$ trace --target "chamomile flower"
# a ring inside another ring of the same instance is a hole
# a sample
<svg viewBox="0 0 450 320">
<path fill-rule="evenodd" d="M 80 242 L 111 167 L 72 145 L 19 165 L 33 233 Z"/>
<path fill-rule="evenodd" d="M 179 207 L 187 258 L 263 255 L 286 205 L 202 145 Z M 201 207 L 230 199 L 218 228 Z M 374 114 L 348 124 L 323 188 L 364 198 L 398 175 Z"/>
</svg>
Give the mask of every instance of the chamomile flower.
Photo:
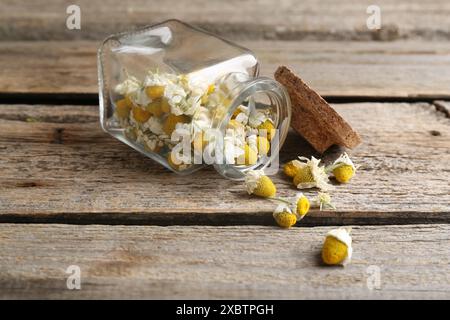
<svg viewBox="0 0 450 320">
<path fill-rule="evenodd" d="M 115 112 L 116 116 L 121 119 L 125 119 L 128 118 L 130 111 L 133 105 L 132 101 L 128 98 L 124 98 L 117 101 L 116 100 L 115 107 L 116 105 Z"/>
<path fill-rule="evenodd" d="M 296 224 L 297 220 L 297 215 L 293 213 L 289 207 L 285 205 L 282 204 L 277 207 L 273 213 L 273 216 L 276 222 L 280 227 L 285 228 L 289 228 Z"/>
<path fill-rule="evenodd" d="M 188 123 L 190 122 L 190 118 L 184 115 L 178 115 L 178 116 L 171 113 L 166 118 L 163 124 L 163 129 L 164 133 L 170 136 L 171 136 L 177 125 L 177 124 L 182 123 Z"/>
<path fill-rule="evenodd" d="M 267 134 L 267 137 L 269 141 L 272 140 L 276 133 L 276 129 L 275 128 L 272 120 L 268 118 L 256 127 L 259 130 L 265 130 Z"/>
<path fill-rule="evenodd" d="M 258 110 L 254 110 L 256 111 L 251 112 L 248 118 L 248 124 L 252 127 L 257 127 L 263 123 L 267 120 L 267 115 L 263 112 Z"/>
<path fill-rule="evenodd" d="M 317 207 L 319 207 L 320 211 L 327 209 L 335 210 L 336 208 L 333 203 L 332 205 L 331 199 L 331 196 L 327 193 L 323 192 L 319 192 L 315 200 L 314 201 L 314 205 Z"/>
<path fill-rule="evenodd" d="M 126 80 L 119 84 L 115 87 L 115 92 L 121 95 L 126 96 L 134 96 L 136 92 L 140 90 L 142 86 L 141 82 L 136 78 L 131 76 L 129 76 Z"/>
<path fill-rule="evenodd" d="M 184 89 L 183 87 L 176 83 L 170 83 L 165 87 L 164 96 L 168 102 L 171 107 L 171 112 L 176 115 L 181 115 L 185 112 L 181 109 L 181 105 L 185 103 L 186 98 L 188 94 Z"/>
<path fill-rule="evenodd" d="M 302 163 L 298 160 L 292 160 L 285 164 L 283 168 L 283 172 L 289 177 L 295 177 L 299 171 L 299 170 L 302 166 Z"/>
<path fill-rule="evenodd" d="M 294 198 L 295 210 L 296 214 L 300 217 L 301 220 L 309 211 L 310 207 L 310 203 L 308 199 L 304 194 L 300 192 Z"/>
<path fill-rule="evenodd" d="M 348 153 L 344 153 L 331 165 L 326 168 L 327 173 L 328 172 L 332 172 L 336 180 L 341 183 L 346 183 L 350 181 L 350 180 L 354 175 L 356 171 L 356 168 L 352 161 L 347 154 Z"/>
<path fill-rule="evenodd" d="M 236 121 L 244 125 L 246 125 L 247 124 L 249 119 L 248 115 L 244 112 L 240 112 L 236 115 L 235 120 Z"/>
<path fill-rule="evenodd" d="M 328 184 L 329 180 L 324 167 L 319 165 L 321 160 L 311 157 L 311 160 L 304 157 L 299 157 L 299 160 L 306 161 L 301 163 L 299 167 L 298 166 L 298 171 L 294 177 L 293 181 L 299 190 L 300 189 L 314 188 L 315 187 L 322 190 L 327 190 L 332 187 Z"/>
<path fill-rule="evenodd" d="M 248 122 L 249 113 L 249 109 L 247 106 L 241 105 L 237 107 L 232 116 L 232 119 L 238 119 L 236 120 L 243 124 L 247 124 Z"/>
<path fill-rule="evenodd" d="M 276 188 L 271 179 L 264 174 L 263 170 L 252 170 L 247 173 L 245 177 L 245 186 L 248 194 L 253 194 L 258 196 L 267 198 L 275 196 L 276 192 Z"/>
<path fill-rule="evenodd" d="M 137 106 L 133 106 L 132 110 L 133 118 L 139 123 L 145 123 L 151 116 L 151 114 L 147 111 Z"/>
<path fill-rule="evenodd" d="M 161 86 L 165 86 L 170 83 L 176 81 L 176 76 L 177 75 L 168 73 L 162 74 L 158 72 L 148 72 L 144 80 L 144 86 L 148 87 Z"/>
<path fill-rule="evenodd" d="M 153 133 L 157 135 L 161 135 L 164 134 L 163 126 L 161 120 L 156 117 L 153 116 L 149 118 L 148 121 L 143 124 L 142 127 L 143 130 L 149 130 Z"/>
<path fill-rule="evenodd" d="M 135 104 L 139 105 L 144 107 L 151 103 L 152 101 L 147 94 L 144 88 L 142 87 L 133 94 L 135 95 L 131 95 L 131 98 Z"/>
<path fill-rule="evenodd" d="M 301 220 L 309 211 L 310 207 L 310 203 L 308 199 L 302 192 L 298 193 L 293 197 L 285 198 L 281 198 L 273 197 L 269 199 L 276 202 L 280 202 L 284 205 L 288 207 L 291 212 L 297 215 L 297 220 Z"/>
<path fill-rule="evenodd" d="M 237 164 L 245 164 L 245 146 L 247 145 L 245 139 L 245 132 L 244 128 L 238 128 L 234 129 L 227 129 L 224 139 L 224 154 L 227 164 L 235 164 L 237 159 Z M 246 152 L 249 154 L 249 150 Z"/>
<path fill-rule="evenodd" d="M 352 247 L 352 239 L 350 233 L 351 229 L 341 228 L 337 228 L 339 229 L 334 229 L 328 232 L 325 239 L 322 250 L 322 259 L 325 264 L 330 265 L 344 265 L 348 264 L 351 260 L 353 250 Z"/>
</svg>

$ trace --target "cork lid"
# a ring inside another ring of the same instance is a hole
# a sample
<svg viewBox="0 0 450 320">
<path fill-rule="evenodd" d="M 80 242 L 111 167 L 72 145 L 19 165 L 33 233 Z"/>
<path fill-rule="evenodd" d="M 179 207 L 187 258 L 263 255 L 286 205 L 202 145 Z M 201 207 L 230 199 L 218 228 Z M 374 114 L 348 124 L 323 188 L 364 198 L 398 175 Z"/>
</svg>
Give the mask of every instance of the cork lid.
<svg viewBox="0 0 450 320">
<path fill-rule="evenodd" d="M 275 79 L 279 82 L 284 85 L 290 95 L 292 106 L 291 127 L 306 139 L 318 152 L 322 153 L 328 149 L 331 145 L 340 145 L 352 149 L 361 143 L 361 138 L 354 129 L 316 92 L 309 87 L 302 79 L 297 76 L 285 66 L 280 66 L 275 73 Z"/>
</svg>

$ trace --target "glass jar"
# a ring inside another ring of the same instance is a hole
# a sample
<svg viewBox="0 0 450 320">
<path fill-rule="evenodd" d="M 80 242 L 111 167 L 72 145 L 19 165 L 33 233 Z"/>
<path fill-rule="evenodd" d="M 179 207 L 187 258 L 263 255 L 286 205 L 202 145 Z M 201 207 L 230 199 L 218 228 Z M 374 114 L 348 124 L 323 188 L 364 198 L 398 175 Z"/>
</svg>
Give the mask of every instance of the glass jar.
<svg viewBox="0 0 450 320">
<path fill-rule="evenodd" d="M 258 77 L 259 69 L 258 60 L 250 50 L 177 20 L 169 20 L 162 23 L 130 32 L 110 36 L 103 43 L 98 53 L 100 120 L 102 128 L 111 135 L 178 174 L 189 174 L 208 164 L 213 165 L 220 174 L 231 179 L 241 179 L 247 170 L 275 168 L 278 163 L 278 152 L 286 137 L 291 117 L 290 99 L 284 87 L 276 81 L 266 77 Z"/>
</svg>

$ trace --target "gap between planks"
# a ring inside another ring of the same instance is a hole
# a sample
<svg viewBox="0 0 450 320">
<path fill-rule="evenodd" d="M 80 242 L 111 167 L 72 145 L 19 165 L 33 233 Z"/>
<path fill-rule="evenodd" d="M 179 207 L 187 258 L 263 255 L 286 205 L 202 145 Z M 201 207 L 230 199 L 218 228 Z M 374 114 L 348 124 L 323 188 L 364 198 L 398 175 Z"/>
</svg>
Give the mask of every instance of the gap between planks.
<svg viewBox="0 0 450 320">
<path fill-rule="evenodd" d="M 0 92 L 0 100 L 2 104 L 13 105 L 21 104 L 32 105 L 76 105 L 97 107 L 99 103 L 98 94 L 86 93 L 29 93 L 25 92 L 11 93 L 4 93 Z M 358 103 L 387 103 L 391 102 L 406 103 L 430 103 L 434 105 L 447 116 L 449 113 L 447 104 L 449 103 L 444 100 L 438 100 L 448 98 L 445 96 L 402 97 L 388 96 L 347 96 L 321 96 L 329 103 L 337 104 Z"/>
</svg>

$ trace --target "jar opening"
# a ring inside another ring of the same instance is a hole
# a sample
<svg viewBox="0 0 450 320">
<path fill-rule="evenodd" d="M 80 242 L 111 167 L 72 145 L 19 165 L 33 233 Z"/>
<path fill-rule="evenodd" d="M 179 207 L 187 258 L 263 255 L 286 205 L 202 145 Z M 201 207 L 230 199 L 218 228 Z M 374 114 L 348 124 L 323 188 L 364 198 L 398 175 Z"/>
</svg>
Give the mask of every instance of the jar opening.
<svg viewBox="0 0 450 320">
<path fill-rule="evenodd" d="M 253 122 L 254 127 L 259 129 L 255 131 L 250 130 L 249 144 L 251 144 L 250 138 L 253 138 L 253 143 L 258 153 L 258 157 L 256 161 L 251 161 L 247 162 L 247 157 L 250 157 L 252 151 L 247 151 L 247 145 L 245 148 L 245 163 L 218 163 L 214 164 L 215 169 L 223 176 L 229 179 L 236 180 L 241 180 L 245 177 L 245 173 L 250 170 L 257 170 L 264 169 L 267 174 L 272 174 L 278 172 L 279 162 L 279 151 L 286 138 L 289 126 L 291 116 L 290 101 L 288 94 L 281 84 L 269 78 L 263 77 L 259 77 L 247 81 L 243 81 L 238 85 L 231 88 L 230 93 L 231 103 L 227 113 L 218 126 L 221 133 L 226 136 L 227 127 L 233 126 L 232 122 L 240 117 L 241 109 L 245 109 L 249 122 Z M 258 117 L 262 114 L 270 114 L 269 122 L 272 124 L 266 124 L 264 118 Z M 269 142 L 265 152 L 261 152 L 261 146 L 264 150 L 265 141 Z"/>
</svg>

